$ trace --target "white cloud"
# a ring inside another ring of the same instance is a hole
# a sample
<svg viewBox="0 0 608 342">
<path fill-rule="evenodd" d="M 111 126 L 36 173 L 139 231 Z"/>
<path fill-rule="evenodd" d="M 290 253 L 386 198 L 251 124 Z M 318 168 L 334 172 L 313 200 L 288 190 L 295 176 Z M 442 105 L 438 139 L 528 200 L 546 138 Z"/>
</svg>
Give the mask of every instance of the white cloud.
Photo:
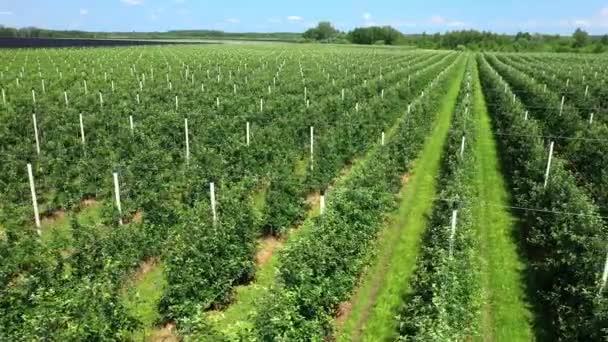
<svg viewBox="0 0 608 342">
<path fill-rule="evenodd" d="M 445 18 L 439 15 L 435 15 L 430 18 L 430 22 L 435 25 L 442 25 L 446 22 Z"/>
<path fill-rule="evenodd" d="M 603 7 L 593 15 L 586 18 L 567 19 L 563 19 L 558 22 L 558 26 L 569 29 L 580 28 L 592 29 L 594 28 L 598 29 L 599 28 L 604 29 L 608 27 L 608 7 Z"/>
<path fill-rule="evenodd" d="M 0 11 L 0 15 L 6 16 L 10 16 L 14 14 L 12 11 Z"/>
<path fill-rule="evenodd" d="M 236 24 L 240 23 L 240 20 L 237 18 L 230 18 L 226 19 L 226 22 L 234 24 Z"/>
<path fill-rule="evenodd" d="M 378 26 L 378 23 L 373 20 L 372 19 L 372 15 L 369 13 L 364 13 L 362 17 L 363 17 L 364 21 L 364 26 L 367 27 L 374 26 Z"/>
<path fill-rule="evenodd" d="M 433 25 L 440 26 L 444 26 L 452 28 L 459 28 L 467 26 L 470 26 L 470 24 L 466 22 L 458 20 L 449 20 L 442 16 L 438 15 L 433 15 L 429 20 L 429 22 Z"/>
<path fill-rule="evenodd" d="M 464 22 L 460 21 L 452 21 L 445 24 L 449 27 L 463 27 L 468 26 L 468 24 Z"/>
<path fill-rule="evenodd" d="M 299 16 L 289 16 L 288 15 L 287 20 L 293 22 L 298 22 L 303 21 L 303 18 Z"/>
<path fill-rule="evenodd" d="M 412 28 L 417 26 L 417 23 L 412 21 L 396 21 L 391 24 L 391 26 L 407 28 Z"/>
<path fill-rule="evenodd" d="M 123 3 L 130 6 L 134 6 L 143 4 L 144 0 L 119 0 Z"/>
<path fill-rule="evenodd" d="M 79 12 L 81 16 L 85 16 L 88 15 L 88 9 L 81 8 Z"/>
</svg>

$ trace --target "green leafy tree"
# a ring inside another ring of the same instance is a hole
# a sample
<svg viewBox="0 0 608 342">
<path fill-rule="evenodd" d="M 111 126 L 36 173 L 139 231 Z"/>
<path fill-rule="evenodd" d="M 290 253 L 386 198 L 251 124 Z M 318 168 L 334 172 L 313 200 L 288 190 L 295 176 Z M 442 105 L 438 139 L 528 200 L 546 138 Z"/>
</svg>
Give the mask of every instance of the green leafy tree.
<svg viewBox="0 0 608 342">
<path fill-rule="evenodd" d="M 339 32 L 337 29 L 335 29 L 331 23 L 326 21 L 322 21 L 317 26 L 306 31 L 303 35 L 304 38 L 313 40 L 322 41 L 327 41 L 332 39 L 338 36 Z"/>
<path fill-rule="evenodd" d="M 574 41 L 573 46 L 573 47 L 577 48 L 581 48 L 587 45 L 589 41 L 589 34 L 585 31 L 580 28 L 577 28 L 575 32 L 573 33 L 572 37 Z"/>
</svg>

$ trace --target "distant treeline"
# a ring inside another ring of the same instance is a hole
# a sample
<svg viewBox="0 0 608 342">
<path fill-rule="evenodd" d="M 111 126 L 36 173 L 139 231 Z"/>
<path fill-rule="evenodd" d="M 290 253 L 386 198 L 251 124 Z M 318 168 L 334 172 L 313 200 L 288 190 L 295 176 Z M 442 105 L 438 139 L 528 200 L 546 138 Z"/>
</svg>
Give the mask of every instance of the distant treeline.
<svg viewBox="0 0 608 342">
<path fill-rule="evenodd" d="M 92 32 L 72 30 L 52 30 L 30 27 L 17 29 L 0 25 L 0 38 L 64 38 L 109 39 L 210 39 L 258 40 L 267 41 L 279 41 L 290 42 L 303 41 L 301 33 L 231 33 L 214 30 L 178 30 L 163 32 Z"/>
<path fill-rule="evenodd" d="M 454 31 L 445 33 L 406 35 L 390 26 L 377 26 L 357 28 L 349 32 L 342 32 L 338 30 L 329 22 L 320 22 L 317 26 L 308 30 L 302 34 L 298 33 L 231 33 L 214 30 L 178 30 L 163 32 L 104 32 L 66 31 L 50 30 L 30 27 L 18 29 L 0 26 L 0 38 L 60 38 L 119 39 L 220 39 L 295 42 L 316 42 L 346 44 L 407 45 L 421 48 L 484 51 L 525 52 L 576 52 L 599 53 L 608 51 L 608 35 L 598 36 L 591 36 L 579 28 L 570 36 L 551 35 L 522 32 L 515 35 L 498 34 L 473 30 Z"/>
<path fill-rule="evenodd" d="M 536 34 L 521 32 L 514 35 L 509 35 L 471 30 L 450 32 L 443 34 L 424 34 L 412 36 L 406 36 L 404 42 L 421 48 L 438 49 L 462 49 L 480 51 L 528 52 L 576 52 L 599 53 L 608 51 L 608 35 L 600 36 L 592 36 L 578 28 L 571 36 Z"/>
<path fill-rule="evenodd" d="M 585 31 L 578 29 L 570 36 L 535 34 L 521 32 L 515 35 L 498 34 L 490 32 L 483 32 L 472 30 L 466 30 L 432 34 L 405 35 L 397 30 L 389 26 L 377 26 L 357 28 L 349 32 L 341 32 L 337 30 L 328 22 L 321 22 L 318 26 L 310 29 L 304 33 L 303 37 L 310 41 L 338 43 L 394 45 L 409 45 L 421 48 L 436 49 L 519 52 L 527 51 L 534 52 L 586 52 L 599 53 L 608 51 L 608 35 L 600 36 L 591 36 Z"/>
</svg>

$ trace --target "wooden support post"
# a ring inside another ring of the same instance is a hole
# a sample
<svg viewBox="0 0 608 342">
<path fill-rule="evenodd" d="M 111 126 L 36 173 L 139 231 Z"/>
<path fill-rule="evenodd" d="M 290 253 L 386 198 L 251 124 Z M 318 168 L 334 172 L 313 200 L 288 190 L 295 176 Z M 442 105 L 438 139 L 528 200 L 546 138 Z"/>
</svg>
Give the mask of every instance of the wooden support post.
<svg viewBox="0 0 608 342">
<path fill-rule="evenodd" d="M 114 183 L 115 201 L 116 205 L 119 215 L 119 224 L 123 226 L 122 213 L 121 203 L 120 194 L 120 190 L 118 177 L 118 173 L 114 171 L 113 176 Z"/>
<path fill-rule="evenodd" d="M 40 155 L 40 143 L 39 139 L 37 121 L 36 114 L 32 114 L 33 124 L 35 140 L 37 155 Z"/>
<path fill-rule="evenodd" d="M 552 161 L 552 157 L 554 148 L 554 142 L 551 142 L 550 147 L 547 166 L 545 174 L 544 187 L 545 188 L 547 188 L 550 171 Z"/>
<path fill-rule="evenodd" d="M 215 192 L 215 187 L 213 182 L 211 182 L 210 185 L 210 196 L 212 213 L 213 217 L 213 221 L 214 225 L 216 224 L 217 220 L 216 203 Z"/>
<path fill-rule="evenodd" d="M 27 167 L 28 175 L 31 193 L 32 201 L 34 212 L 35 223 L 37 231 L 37 233 L 40 237 L 41 233 L 41 225 L 38 206 L 34 180 L 33 176 L 32 165 L 28 162 Z"/>
</svg>

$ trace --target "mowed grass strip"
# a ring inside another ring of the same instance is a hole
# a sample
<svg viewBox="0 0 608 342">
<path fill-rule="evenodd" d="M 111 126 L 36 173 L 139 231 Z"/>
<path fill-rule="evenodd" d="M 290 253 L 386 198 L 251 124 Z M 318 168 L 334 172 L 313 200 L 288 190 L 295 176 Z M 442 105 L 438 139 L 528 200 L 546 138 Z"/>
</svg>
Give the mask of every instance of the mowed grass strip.
<svg viewBox="0 0 608 342">
<path fill-rule="evenodd" d="M 435 125 L 425 144 L 419 158 L 415 161 L 411 174 L 400 193 L 401 201 L 398 210 L 391 215 L 388 222 L 377 243 L 378 254 L 372 266 L 364 276 L 361 285 L 356 291 L 351 301 L 352 309 L 337 337 L 341 341 L 379 341 L 390 340 L 396 333 L 395 316 L 409 287 L 408 281 L 414 270 L 422 236 L 426 226 L 436 192 L 437 178 L 441 164 L 441 158 L 463 77 L 465 66 L 463 58 L 457 67 L 456 73 L 438 111 Z"/>
<path fill-rule="evenodd" d="M 474 206 L 474 222 L 480 242 L 480 263 L 483 280 L 484 304 L 482 320 L 482 341 L 533 341 L 531 306 L 526 301 L 525 281 L 524 276 L 525 264 L 519 257 L 516 240 L 517 220 L 507 208 L 510 204 L 510 196 L 501 169 L 496 142 L 494 137 L 490 117 L 477 73 L 474 78 L 473 111 L 475 116 L 476 142 L 474 149 L 479 163 L 477 170 L 476 181 L 478 201 L 481 205 Z"/>
</svg>

